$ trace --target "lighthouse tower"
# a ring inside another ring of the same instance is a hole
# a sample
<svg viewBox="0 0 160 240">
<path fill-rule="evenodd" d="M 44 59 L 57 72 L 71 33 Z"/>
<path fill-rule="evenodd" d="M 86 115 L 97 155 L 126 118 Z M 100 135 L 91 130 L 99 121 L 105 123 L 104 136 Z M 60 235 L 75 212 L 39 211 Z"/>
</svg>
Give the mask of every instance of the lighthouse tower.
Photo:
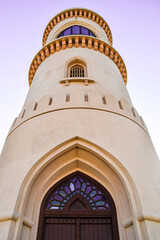
<svg viewBox="0 0 160 240">
<path fill-rule="evenodd" d="M 29 84 L 30 88 L 21 112 L 12 124 L 1 155 L 0 164 L 0 179 L 1 183 L 0 192 L 0 240 L 7 240 L 99 240 L 160 240 L 160 164 L 144 122 L 135 109 L 126 88 L 127 80 L 127 74 L 126 67 L 121 56 L 112 46 L 112 36 L 109 26 L 103 18 L 91 10 L 79 8 L 74 8 L 59 13 L 51 20 L 44 31 L 42 48 L 33 59 L 29 71 Z"/>
</svg>

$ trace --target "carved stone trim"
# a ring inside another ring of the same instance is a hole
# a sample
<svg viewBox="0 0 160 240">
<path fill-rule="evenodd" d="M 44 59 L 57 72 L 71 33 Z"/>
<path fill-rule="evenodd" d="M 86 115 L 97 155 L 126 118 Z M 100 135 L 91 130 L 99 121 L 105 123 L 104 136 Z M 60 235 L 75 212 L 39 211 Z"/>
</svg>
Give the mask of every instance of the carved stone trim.
<svg viewBox="0 0 160 240">
<path fill-rule="evenodd" d="M 43 46 L 44 46 L 47 40 L 49 34 L 54 27 L 55 26 L 60 22 L 66 19 L 76 17 L 80 17 L 87 18 L 95 22 L 101 26 L 104 30 L 106 34 L 110 44 L 111 46 L 113 42 L 112 38 L 112 34 L 110 29 L 108 25 L 104 19 L 101 16 L 94 12 L 90 10 L 81 8 L 72 8 L 74 9 L 69 9 L 62 12 L 58 14 L 53 18 L 51 20 L 48 24 L 44 32 L 43 37 Z"/>
<path fill-rule="evenodd" d="M 19 214 L 15 212 L 11 213 L 12 212 L 7 212 L 5 213 L 0 215 L 0 222 L 11 221 L 17 221 L 19 219 L 20 215 Z"/>
<path fill-rule="evenodd" d="M 32 62 L 29 71 L 29 86 L 30 86 L 34 77 L 35 73 L 39 66 L 42 62 L 43 61 L 52 54 L 61 50 L 65 50 L 67 48 L 71 48 L 76 47 L 76 48 L 80 47 L 85 48 L 92 49 L 106 55 L 107 56 L 117 65 L 124 80 L 125 84 L 127 84 L 127 72 L 126 67 L 122 58 L 116 50 L 108 44 L 96 38 L 90 36 L 78 35 L 74 35 L 72 36 L 68 36 L 57 39 L 54 41 L 50 43 L 40 50 L 35 57 Z"/>
<path fill-rule="evenodd" d="M 145 221 L 148 220 L 146 221 L 160 222 L 160 214 L 155 214 L 146 212 L 142 212 L 137 214 L 137 220 L 140 222 Z"/>
<path fill-rule="evenodd" d="M 123 220 L 122 224 L 124 228 L 128 228 L 133 225 L 133 219 L 134 218 L 130 217 L 128 218 L 124 220 Z"/>
<path fill-rule="evenodd" d="M 70 77 L 72 78 L 67 78 L 60 80 L 60 84 L 65 84 L 65 86 L 67 86 L 72 82 L 81 82 L 85 84 L 83 85 L 88 85 L 90 83 L 94 83 L 95 81 L 91 79 L 83 77 Z"/>
<path fill-rule="evenodd" d="M 32 220 L 25 216 L 24 215 L 23 224 L 24 225 L 29 228 L 32 228 L 34 224 Z"/>
</svg>

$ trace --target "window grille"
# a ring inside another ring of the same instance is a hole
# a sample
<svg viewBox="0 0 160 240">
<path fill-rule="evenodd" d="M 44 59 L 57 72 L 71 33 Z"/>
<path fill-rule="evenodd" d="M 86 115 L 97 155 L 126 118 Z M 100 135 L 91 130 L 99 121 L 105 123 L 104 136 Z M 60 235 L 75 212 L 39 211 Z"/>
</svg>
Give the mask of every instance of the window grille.
<svg viewBox="0 0 160 240">
<path fill-rule="evenodd" d="M 70 77 L 84 77 L 84 67 L 79 65 L 73 65 L 75 66 L 71 67 L 70 72 Z"/>
<path fill-rule="evenodd" d="M 83 67 L 79 65 L 73 65 L 75 66 L 71 67 L 70 72 L 70 77 L 84 77 L 84 67 Z"/>
</svg>

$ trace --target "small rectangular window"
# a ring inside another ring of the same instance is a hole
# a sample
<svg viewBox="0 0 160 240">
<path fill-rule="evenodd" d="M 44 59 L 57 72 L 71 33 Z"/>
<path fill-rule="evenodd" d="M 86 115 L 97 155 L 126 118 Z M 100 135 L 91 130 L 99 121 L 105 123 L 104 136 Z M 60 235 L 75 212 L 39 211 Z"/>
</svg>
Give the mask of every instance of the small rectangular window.
<svg viewBox="0 0 160 240">
<path fill-rule="evenodd" d="M 84 97 L 84 101 L 87 102 L 88 102 L 88 94 L 85 94 Z"/>
<path fill-rule="evenodd" d="M 134 108 L 132 106 L 131 110 L 132 109 L 133 116 L 136 117 L 136 114 Z"/>
<path fill-rule="evenodd" d="M 49 101 L 48 105 L 51 105 L 52 103 L 52 98 L 50 98 Z"/>
<path fill-rule="evenodd" d="M 118 100 L 119 108 L 123 110 L 123 106 L 121 101 L 119 101 Z"/>
<path fill-rule="evenodd" d="M 66 94 L 66 102 L 69 102 L 70 100 L 70 95 L 68 94 Z"/>
<path fill-rule="evenodd" d="M 21 119 L 24 117 L 26 109 L 25 111 L 25 108 L 22 114 Z"/>
<path fill-rule="evenodd" d="M 38 105 L 37 102 L 36 102 L 34 106 L 33 111 L 35 111 L 36 110 Z"/>
<path fill-rule="evenodd" d="M 103 105 L 104 104 L 106 104 L 106 99 L 104 95 L 102 98 Z"/>
</svg>

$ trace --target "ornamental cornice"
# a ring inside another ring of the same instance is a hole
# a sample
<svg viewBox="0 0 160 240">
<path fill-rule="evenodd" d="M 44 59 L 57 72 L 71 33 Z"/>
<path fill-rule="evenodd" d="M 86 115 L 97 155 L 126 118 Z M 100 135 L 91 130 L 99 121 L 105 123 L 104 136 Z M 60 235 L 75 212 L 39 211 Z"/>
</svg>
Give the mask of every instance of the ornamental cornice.
<svg viewBox="0 0 160 240">
<path fill-rule="evenodd" d="M 117 65 L 125 83 L 126 85 L 127 83 L 127 72 L 126 67 L 122 58 L 116 50 L 108 44 L 96 38 L 88 36 L 80 35 L 73 35 L 71 36 L 67 36 L 60 38 L 57 39 L 52 42 L 51 42 L 40 50 L 34 58 L 31 64 L 29 71 L 29 86 L 30 86 L 34 77 L 36 71 L 41 63 L 48 57 L 56 52 L 59 52 L 60 50 L 64 50 L 68 48 L 74 48 L 72 47 L 78 48 L 80 47 L 85 48 L 92 49 L 106 55 L 108 57 Z"/>
<path fill-rule="evenodd" d="M 97 13 L 87 9 L 79 8 L 72 8 L 74 9 L 69 9 L 62 12 L 58 14 L 53 18 L 51 20 L 48 24 L 44 32 L 42 42 L 43 46 L 44 46 L 47 40 L 49 34 L 54 27 L 55 26 L 60 22 L 66 19 L 76 17 L 81 17 L 89 19 L 95 22 L 101 26 L 104 30 L 110 43 L 111 47 L 113 42 L 112 35 L 111 31 L 108 25 L 104 19 L 98 14 Z"/>
</svg>

